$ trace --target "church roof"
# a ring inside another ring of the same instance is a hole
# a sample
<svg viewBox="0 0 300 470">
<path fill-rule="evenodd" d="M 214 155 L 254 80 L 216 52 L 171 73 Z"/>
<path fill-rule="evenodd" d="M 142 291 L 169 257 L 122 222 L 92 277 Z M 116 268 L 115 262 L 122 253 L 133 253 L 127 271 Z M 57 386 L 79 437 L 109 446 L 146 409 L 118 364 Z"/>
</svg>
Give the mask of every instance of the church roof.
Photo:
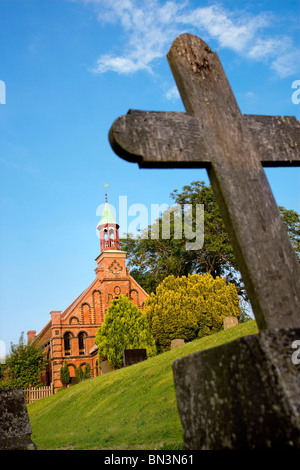
<svg viewBox="0 0 300 470">
<path fill-rule="evenodd" d="M 113 215 L 109 204 L 106 201 L 104 208 L 100 222 L 99 222 L 98 226 L 102 225 L 111 224 L 116 224 L 116 221 Z"/>
</svg>

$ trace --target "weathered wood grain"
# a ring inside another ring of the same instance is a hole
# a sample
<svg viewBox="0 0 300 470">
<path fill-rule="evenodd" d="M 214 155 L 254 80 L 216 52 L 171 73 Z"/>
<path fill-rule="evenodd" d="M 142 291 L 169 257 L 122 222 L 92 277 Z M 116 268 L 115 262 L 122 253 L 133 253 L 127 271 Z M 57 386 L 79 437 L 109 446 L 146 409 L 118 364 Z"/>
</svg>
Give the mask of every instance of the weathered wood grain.
<svg viewBox="0 0 300 470">
<path fill-rule="evenodd" d="M 141 167 L 206 167 L 252 305 L 259 329 L 300 326 L 300 265 L 292 248 L 266 177 L 262 165 L 299 164 L 299 123 L 292 117 L 242 116 L 218 56 L 198 37 L 184 33 L 175 40 L 168 54 L 168 60 L 187 113 L 156 113 L 132 111 L 115 122 L 110 131 L 110 141 L 115 153 L 128 160 L 138 162 Z"/>
<path fill-rule="evenodd" d="M 211 159 L 210 150 L 206 144 L 204 133 L 199 128 L 197 118 L 187 113 L 165 112 L 153 112 L 134 110 L 129 110 L 128 114 L 120 117 L 114 123 L 109 132 L 109 140 L 114 151 L 125 160 L 138 163 L 141 168 L 180 168 L 184 167 L 199 168 L 206 168 Z M 263 166 L 295 166 L 300 164 L 300 123 L 293 117 L 278 116 L 244 115 L 244 120 L 249 129 L 256 146 L 256 157 L 262 162 Z"/>
<path fill-rule="evenodd" d="M 196 118 L 186 113 L 158 112 L 153 112 L 130 110 L 128 114 L 117 119 L 111 129 L 109 135 L 109 140 L 114 151 L 120 156 L 126 160 L 132 162 L 137 162 L 141 168 L 180 167 L 194 166 L 203 167 L 210 162 L 210 157 L 204 138 L 201 134 Z"/>
<path fill-rule="evenodd" d="M 289 166 L 300 166 L 300 123 L 294 116 L 275 116 L 253 115 L 244 115 L 244 119 L 247 123 L 257 150 L 257 155 L 264 167 Z"/>
</svg>

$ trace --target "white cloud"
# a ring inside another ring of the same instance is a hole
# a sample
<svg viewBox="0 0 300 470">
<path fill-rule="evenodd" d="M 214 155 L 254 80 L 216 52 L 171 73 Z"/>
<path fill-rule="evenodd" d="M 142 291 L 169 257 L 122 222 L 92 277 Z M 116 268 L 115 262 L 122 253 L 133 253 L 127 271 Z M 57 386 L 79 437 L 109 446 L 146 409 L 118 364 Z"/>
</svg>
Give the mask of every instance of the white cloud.
<svg viewBox="0 0 300 470">
<path fill-rule="evenodd" d="M 166 98 L 169 100 L 178 99 L 180 96 L 178 91 L 177 86 L 173 85 L 165 94 Z"/>
<path fill-rule="evenodd" d="M 299 75 L 299 51 L 295 51 L 291 50 L 293 51 L 287 52 L 286 51 L 282 54 L 278 55 L 276 59 L 272 62 L 271 67 L 281 78 L 285 78 L 292 75 Z"/>
<path fill-rule="evenodd" d="M 127 74 L 134 73 L 139 70 L 148 69 L 148 68 L 143 62 L 135 61 L 129 58 L 123 57 L 116 57 L 109 55 L 104 55 L 100 57 L 97 61 L 96 67 L 92 71 L 96 73 L 103 73 L 108 71 L 112 71 L 121 74 Z"/>
<path fill-rule="evenodd" d="M 269 39 L 258 39 L 254 45 L 249 49 L 248 53 L 248 57 L 255 60 L 270 59 L 268 58 L 272 57 L 276 56 L 281 45 L 282 41 L 281 39 L 271 38 Z"/>
<path fill-rule="evenodd" d="M 284 78 L 290 76 L 299 72 L 299 52 L 294 47 L 291 39 L 285 36 L 280 37 L 264 39 L 259 38 L 253 46 L 248 52 L 247 56 L 252 60 L 261 61 L 270 64 L 271 69 L 273 69 L 280 78 Z"/>
<path fill-rule="evenodd" d="M 126 46 L 122 55 L 118 56 L 113 56 L 110 54 L 104 54 L 99 57 L 94 72 L 101 73 L 112 71 L 122 74 L 127 74 L 136 72 L 142 70 L 152 71 L 154 61 L 165 56 L 166 52 L 174 39 L 178 34 L 178 25 L 176 25 L 176 16 L 185 5 L 170 1 L 161 6 L 157 0 L 140 1 L 118 0 L 111 1 L 107 0 L 85 0 L 102 6 L 97 18 L 103 22 L 118 22 L 122 25 L 126 38 Z"/>
<path fill-rule="evenodd" d="M 232 11 L 215 3 L 207 7 L 191 8 L 188 1 L 182 2 L 176 0 L 163 2 L 158 0 L 80 0 L 96 6 L 99 21 L 120 24 L 123 30 L 126 45 L 120 55 L 104 54 L 99 57 L 93 70 L 96 74 L 110 71 L 122 74 L 130 74 L 141 70 L 149 72 L 153 71 L 156 60 L 165 56 L 171 44 L 177 35 L 187 31 L 200 35 L 205 41 L 215 40 L 219 48 L 227 48 L 247 59 L 264 62 L 282 78 L 295 73 L 295 57 L 297 53 L 291 39 L 283 35 L 271 36 L 268 30 L 274 19 L 270 13 L 247 14 L 243 11 L 236 10 Z"/>
<path fill-rule="evenodd" d="M 209 37 L 217 40 L 221 47 L 229 48 L 235 51 L 241 51 L 245 49 L 247 45 L 253 38 L 256 32 L 261 28 L 267 25 L 268 21 L 265 15 L 258 15 L 253 18 L 249 18 L 246 16 L 242 16 L 232 13 L 217 5 L 212 5 L 208 7 L 199 8 L 182 17 L 182 21 L 189 25 L 193 25 L 195 27 L 201 32 L 207 33 Z"/>
</svg>

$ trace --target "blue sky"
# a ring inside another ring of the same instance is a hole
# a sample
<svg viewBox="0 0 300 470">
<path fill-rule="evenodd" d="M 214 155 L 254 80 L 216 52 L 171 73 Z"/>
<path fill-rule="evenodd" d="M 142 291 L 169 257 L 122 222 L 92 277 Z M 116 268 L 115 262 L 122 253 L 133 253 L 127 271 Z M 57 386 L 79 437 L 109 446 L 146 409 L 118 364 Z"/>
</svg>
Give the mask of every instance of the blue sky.
<svg viewBox="0 0 300 470">
<path fill-rule="evenodd" d="M 1 216 L 0 239 L 0 339 L 8 351 L 10 342 L 17 342 L 21 332 L 33 329 L 39 331 L 50 319 L 50 310 L 64 310 L 94 279 L 95 260 L 100 250 L 95 228 L 98 222 L 97 207 L 104 202 L 104 184 L 108 183 L 109 200 L 117 209 L 119 196 L 128 196 L 128 206 L 134 204 L 171 203 L 170 192 L 196 180 L 208 181 L 205 170 L 140 170 L 137 165 L 123 161 L 112 152 L 107 137 L 110 126 L 116 118 L 131 109 L 166 111 L 183 111 L 183 106 L 174 86 L 174 82 L 165 56 L 177 34 L 188 32 L 199 35 L 218 53 L 242 112 L 248 114 L 293 115 L 299 119 L 299 105 L 292 103 L 292 82 L 300 79 L 299 61 L 300 43 L 300 2 L 296 0 L 250 1 L 66 0 L 0 0 L 0 78 L 6 84 L 6 103 L 0 105 L 1 144 L 0 151 L 0 210 Z M 300 169 L 276 168 L 266 172 L 278 204 L 300 212 Z"/>
</svg>

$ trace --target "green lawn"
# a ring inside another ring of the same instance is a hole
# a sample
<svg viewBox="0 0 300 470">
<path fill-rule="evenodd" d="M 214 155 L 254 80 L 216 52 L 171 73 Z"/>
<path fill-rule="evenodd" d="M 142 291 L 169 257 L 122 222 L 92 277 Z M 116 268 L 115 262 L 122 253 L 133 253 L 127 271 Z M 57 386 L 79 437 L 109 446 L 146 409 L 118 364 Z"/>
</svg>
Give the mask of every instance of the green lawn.
<svg viewBox="0 0 300 470">
<path fill-rule="evenodd" d="M 250 335 L 258 332 L 255 321 L 250 321 L 236 327 L 196 340 L 181 347 L 149 359 L 143 362 L 81 383 L 68 389 L 63 390 L 52 396 L 28 405 L 28 411 L 33 432 L 32 439 L 40 449 L 56 449 L 60 448 L 81 449 L 140 449 L 183 448 L 181 424 L 178 416 L 172 370 L 172 364 L 175 359 L 201 350 L 221 345 L 242 336 Z"/>
</svg>

